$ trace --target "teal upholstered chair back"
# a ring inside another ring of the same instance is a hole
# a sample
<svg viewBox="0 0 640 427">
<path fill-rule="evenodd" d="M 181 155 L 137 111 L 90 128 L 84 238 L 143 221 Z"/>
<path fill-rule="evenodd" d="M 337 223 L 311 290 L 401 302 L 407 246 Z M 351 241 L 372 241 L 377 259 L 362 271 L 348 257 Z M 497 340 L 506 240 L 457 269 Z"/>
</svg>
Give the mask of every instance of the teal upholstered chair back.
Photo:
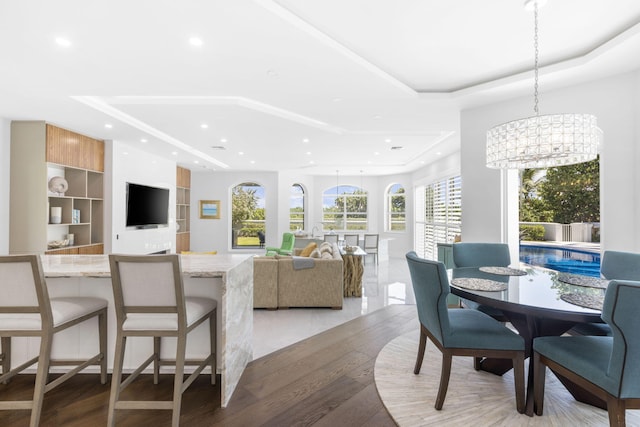
<svg viewBox="0 0 640 427">
<path fill-rule="evenodd" d="M 604 278 L 609 279 L 640 281 L 640 254 L 627 252 L 613 251 L 605 251 L 601 261 L 601 273 Z"/>
<path fill-rule="evenodd" d="M 456 267 L 470 267 L 497 266 L 506 267 L 511 263 L 509 249 L 508 245 L 503 243 L 469 243 L 461 242 L 453 244 L 453 259 Z"/>
<path fill-rule="evenodd" d="M 447 305 L 447 296 L 450 292 L 449 284 L 446 270 L 444 264 L 440 262 L 427 260 L 419 257 L 413 251 L 406 254 L 409 269 L 417 305 L 419 320 L 442 345 L 443 343 L 443 338 L 449 334 L 450 328 Z"/>
<path fill-rule="evenodd" d="M 607 375 L 615 381 L 620 381 L 618 397 L 623 398 L 632 397 L 636 398 L 640 397 L 640 350 L 640 318 L 637 313 L 640 302 L 640 281 L 623 281 L 613 280 L 609 285 L 606 292 L 602 315 L 603 320 L 610 326 L 613 337 L 613 347 Z"/>
</svg>

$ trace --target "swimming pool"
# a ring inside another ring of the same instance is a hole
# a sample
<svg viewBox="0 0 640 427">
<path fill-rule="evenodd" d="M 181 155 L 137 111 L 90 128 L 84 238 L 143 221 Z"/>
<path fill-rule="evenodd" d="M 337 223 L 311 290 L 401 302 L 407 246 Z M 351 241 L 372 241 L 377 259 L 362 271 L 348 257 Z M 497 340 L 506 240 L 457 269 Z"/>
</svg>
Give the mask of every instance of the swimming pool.
<svg viewBox="0 0 640 427">
<path fill-rule="evenodd" d="M 596 277 L 600 277 L 600 254 L 573 249 L 541 246 L 537 246 L 521 245 L 519 252 L 520 261 L 525 263 L 544 267 L 559 271 L 589 276 Z"/>
</svg>

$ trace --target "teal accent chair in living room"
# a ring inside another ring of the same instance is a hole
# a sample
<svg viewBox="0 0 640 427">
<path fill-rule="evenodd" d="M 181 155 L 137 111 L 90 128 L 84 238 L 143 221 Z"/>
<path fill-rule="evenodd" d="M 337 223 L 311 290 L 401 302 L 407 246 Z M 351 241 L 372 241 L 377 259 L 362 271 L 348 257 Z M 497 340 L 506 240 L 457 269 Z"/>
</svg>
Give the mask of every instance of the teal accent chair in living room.
<svg viewBox="0 0 640 427">
<path fill-rule="evenodd" d="M 280 247 L 266 247 L 266 255 L 287 255 L 291 256 L 293 254 L 295 243 L 295 234 L 286 232 L 288 233 L 283 233 L 282 243 Z"/>
<path fill-rule="evenodd" d="M 637 312 L 640 301 L 640 282 L 634 281 L 612 280 L 606 291 L 602 314 L 602 318 L 611 328 L 612 336 L 551 336 L 535 338 L 533 343 L 534 383 L 534 399 L 536 415 L 542 415 L 543 411 L 545 375 L 546 367 L 566 378 L 606 404 L 610 426 L 625 426 L 625 409 L 640 409 L 640 332 L 640 317 Z"/>
<path fill-rule="evenodd" d="M 449 282 L 444 264 L 438 261 L 427 260 L 419 257 L 413 251 L 406 254 L 415 297 L 420 325 L 420 338 L 414 374 L 419 374 L 425 354 L 427 337 L 429 338 L 442 353 L 442 363 L 440 383 L 435 405 L 435 409 L 442 410 L 447 391 L 453 356 L 485 357 L 511 359 L 514 367 L 515 401 L 518 412 L 523 413 L 525 404 L 524 375 L 525 344 L 522 337 L 491 317 L 480 311 L 447 307 L 447 297 L 450 292 Z"/>
<path fill-rule="evenodd" d="M 640 254 L 636 253 L 617 251 L 605 251 L 601 260 L 601 274 L 605 279 L 612 280 L 623 280 L 640 281 Z M 582 323 L 575 326 L 568 332 L 573 335 L 582 335 L 611 336 L 611 328 L 605 323 Z"/>
</svg>

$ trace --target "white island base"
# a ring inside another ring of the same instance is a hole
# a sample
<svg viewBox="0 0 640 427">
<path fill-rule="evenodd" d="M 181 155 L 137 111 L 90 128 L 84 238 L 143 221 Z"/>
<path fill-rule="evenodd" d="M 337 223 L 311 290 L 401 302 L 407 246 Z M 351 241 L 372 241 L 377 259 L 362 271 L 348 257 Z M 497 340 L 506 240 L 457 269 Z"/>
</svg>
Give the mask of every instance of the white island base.
<svg viewBox="0 0 640 427">
<path fill-rule="evenodd" d="M 218 301 L 217 318 L 217 371 L 221 376 L 221 406 L 226 407 L 246 365 L 253 359 L 253 260 L 250 255 L 181 255 L 186 295 L 214 298 Z M 103 298 L 109 301 L 108 318 L 108 370 L 112 370 L 116 331 L 113 296 L 107 255 L 42 255 L 42 261 L 50 297 L 67 296 L 91 296 Z M 52 352 L 55 358 L 77 358 L 94 354 L 97 347 L 97 320 L 93 319 L 55 335 Z M 125 372 L 131 372 L 152 353 L 152 338 L 141 338 L 128 339 L 125 357 Z M 189 334 L 187 340 L 187 358 L 206 357 L 209 345 L 208 324 L 204 323 Z M 39 338 L 17 338 L 12 346 L 12 365 L 16 366 L 37 354 L 39 350 Z M 162 356 L 173 359 L 175 355 L 175 339 L 163 338 Z M 153 292 L 153 284 L 149 283 L 149 292 Z"/>
</svg>

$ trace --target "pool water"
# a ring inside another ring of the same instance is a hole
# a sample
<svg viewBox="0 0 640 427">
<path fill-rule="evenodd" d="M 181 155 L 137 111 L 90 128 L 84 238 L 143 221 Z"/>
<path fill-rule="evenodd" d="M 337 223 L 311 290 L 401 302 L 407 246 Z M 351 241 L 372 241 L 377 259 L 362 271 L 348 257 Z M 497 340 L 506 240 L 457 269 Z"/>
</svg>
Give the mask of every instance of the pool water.
<svg viewBox="0 0 640 427">
<path fill-rule="evenodd" d="M 573 249 L 537 246 L 528 246 L 521 245 L 519 253 L 520 261 L 529 264 L 544 267 L 558 271 L 595 277 L 600 277 L 600 254 Z"/>
</svg>

